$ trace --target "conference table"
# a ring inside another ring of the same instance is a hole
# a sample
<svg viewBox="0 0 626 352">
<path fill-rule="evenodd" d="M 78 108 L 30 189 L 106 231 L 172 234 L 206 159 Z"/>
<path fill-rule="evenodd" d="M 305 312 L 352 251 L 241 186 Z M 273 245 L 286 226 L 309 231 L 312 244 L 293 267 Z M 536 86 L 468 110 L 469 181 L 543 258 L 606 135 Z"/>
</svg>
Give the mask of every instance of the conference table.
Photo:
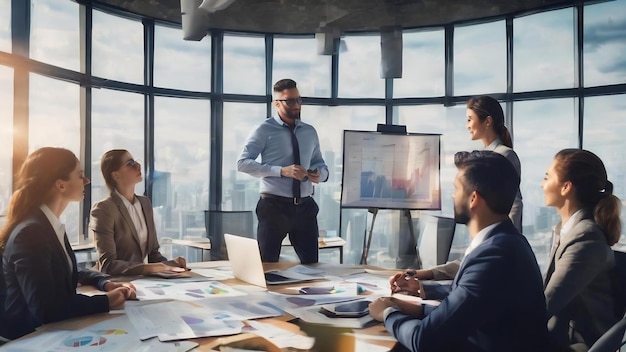
<svg viewBox="0 0 626 352">
<path fill-rule="evenodd" d="M 323 324 L 307 323 L 287 313 L 282 316 L 255 320 L 273 325 L 292 332 L 315 338 L 315 343 L 309 351 L 316 351 L 325 352 L 340 351 L 344 352 L 357 351 L 378 352 L 387 351 L 395 345 L 395 341 L 380 323 L 362 329 L 342 328 Z M 238 335 L 197 338 L 189 340 L 198 344 L 192 351 L 219 351 L 220 346 L 224 345 L 247 349 L 271 351 L 280 351 L 260 337 L 249 333 L 243 333 Z M 78 330 L 125 314 L 124 310 L 77 318 L 51 324 L 45 325 L 32 333 L 2 346 L 0 350 L 11 350 L 12 346 L 19 342 L 37 341 L 37 337 L 47 332 L 60 329 L 69 330 Z M 229 267 L 228 261 L 208 261 L 188 264 L 193 271 L 197 270 Z M 314 265 L 315 268 L 336 270 L 366 268 L 376 270 L 386 271 L 370 266 L 352 266 L 348 265 L 319 263 Z M 281 263 L 264 263 L 264 270 L 283 270 L 295 265 L 296 263 L 279 262 Z M 230 286 L 253 286 L 234 278 L 219 281 Z M 282 285 L 268 285 L 268 290 L 277 292 L 284 291 L 295 284 L 286 284 Z M 77 291 L 89 295 L 101 293 L 91 286 L 82 286 Z M 127 281 L 142 277 L 113 277 L 114 281 Z M 324 285 L 324 280 L 306 282 L 306 286 Z M 130 306 L 138 302 L 131 301 L 124 304 Z"/>
</svg>

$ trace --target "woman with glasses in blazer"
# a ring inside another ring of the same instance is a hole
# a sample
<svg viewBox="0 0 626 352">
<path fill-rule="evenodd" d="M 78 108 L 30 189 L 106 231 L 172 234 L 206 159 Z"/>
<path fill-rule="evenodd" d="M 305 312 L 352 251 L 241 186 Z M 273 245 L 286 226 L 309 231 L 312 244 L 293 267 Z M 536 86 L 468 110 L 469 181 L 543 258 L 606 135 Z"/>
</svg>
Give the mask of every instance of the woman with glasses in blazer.
<svg viewBox="0 0 626 352">
<path fill-rule="evenodd" d="M 106 152 L 101 159 L 101 170 L 107 186 L 111 192 L 110 196 L 94 205 L 91 212 L 89 229 L 93 234 L 98 255 L 97 268 L 105 273 L 113 275 L 130 275 L 147 274 L 166 271 L 184 271 L 186 267 L 186 261 L 181 256 L 169 261 L 159 251 L 159 247 L 153 215 L 152 204 L 148 198 L 134 193 L 135 185 L 143 180 L 141 166 L 127 150 L 115 149 Z"/>
</svg>

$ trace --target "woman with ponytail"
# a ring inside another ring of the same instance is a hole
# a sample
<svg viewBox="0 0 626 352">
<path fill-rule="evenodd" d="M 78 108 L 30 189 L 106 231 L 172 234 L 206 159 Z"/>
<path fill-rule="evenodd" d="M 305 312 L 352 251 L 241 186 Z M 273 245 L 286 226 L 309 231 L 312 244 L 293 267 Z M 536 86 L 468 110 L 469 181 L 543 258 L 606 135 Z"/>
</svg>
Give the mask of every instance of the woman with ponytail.
<svg viewBox="0 0 626 352">
<path fill-rule="evenodd" d="M 70 201 L 82 201 L 84 194 L 84 186 L 90 182 L 84 175 L 81 163 L 70 150 L 47 147 L 38 149 L 26 158 L 17 178 L 16 189 L 11 199 L 7 214 L 7 222 L 0 232 L 0 252 L 2 256 L 2 272 L 4 280 L 0 280 L 0 296 L 6 297 L 0 305 L 0 336 L 13 339 L 29 333 L 44 324 L 75 317 L 104 312 L 121 307 L 126 299 L 134 298 L 134 285 L 127 283 L 113 283 L 99 272 L 88 270 L 78 271 L 75 257 L 65 232 L 65 226 L 58 220 Z M 106 294 L 87 296 L 76 293 L 77 283 L 96 286 Z"/>
<path fill-rule="evenodd" d="M 467 103 L 467 128 L 470 134 L 471 140 L 481 140 L 484 146 L 485 150 L 490 150 L 498 153 L 506 157 L 513 165 L 521 177 L 521 166 L 520 161 L 517 155 L 513 150 L 513 143 L 509 132 L 507 128 L 504 124 L 504 114 L 501 106 L 499 102 L 490 96 L 478 96 L 470 99 Z M 509 215 L 511 220 L 519 232 L 522 233 L 522 212 L 523 208 L 521 192 L 519 190 Z"/>
<path fill-rule="evenodd" d="M 513 145 L 510 134 L 504 123 L 504 114 L 499 102 L 490 96 L 479 96 L 469 99 L 466 106 L 467 128 L 472 140 L 482 140 L 485 150 L 490 150 L 505 156 L 511 163 L 521 177 L 521 164 L 517 155 L 512 149 Z M 427 269 L 417 270 L 411 280 L 406 280 L 404 272 L 398 273 L 390 278 L 390 283 L 393 291 L 411 293 L 417 290 L 413 278 L 423 280 L 453 280 L 460 267 L 460 260 L 456 260 Z M 523 207 L 521 194 L 519 188 L 512 207 L 508 215 L 516 229 L 522 233 L 522 213 Z M 430 292 L 429 288 L 425 287 L 426 291 Z M 432 293 L 437 297 L 437 292 Z"/>
<path fill-rule="evenodd" d="M 615 264 L 613 252 L 610 247 L 618 241 L 621 234 L 620 210 L 621 200 L 612 194 L 613 184 L 608 180 L 605 167 L 601 159 L 589 151 L 577 149 L 564 149 L 557 153 L 542 182 L 546 205 L 556 208 L 561 220 L 554 230 L 554 239 L 545 281 L 545 292 L 548 316 L 548 329 L 555 343 L 560 346 L 565 347 L 580 343 L 590 346 L 618 320 L 614 306 L 612 291 L 611 272 Z"/>
</svg>

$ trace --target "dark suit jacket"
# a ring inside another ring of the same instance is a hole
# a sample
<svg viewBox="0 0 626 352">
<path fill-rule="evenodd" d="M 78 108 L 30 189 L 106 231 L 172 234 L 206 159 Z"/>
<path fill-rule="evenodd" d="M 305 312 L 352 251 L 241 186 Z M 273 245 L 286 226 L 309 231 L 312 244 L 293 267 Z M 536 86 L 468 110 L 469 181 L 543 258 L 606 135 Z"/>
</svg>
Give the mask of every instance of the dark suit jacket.
<svg viewBox="0 0 626 352">
<path fill-rule="evenodd" d="M 589 347 L 620 318 L 615 313 L 612 287 L 611 274 L 615 264 L 614 254 L 608 244 L 602 231 L 594 221 L 591 211 L 583 210 L 574 217 L 575 224 L 565 236 L 560 238 L 560 245 L 552 249 L 545 284 L 545 292 L 549 319 L 548 326 L 551 336 L 558 344 L 563 346 L 583 342 Z M 555 229 L 556 233 L 560 232 L 561 223 Z"/>
<path fill-rule="evenodd" d="M 147 197 L 136 195 L 142 207 L 148 233 L 147 248 L 141 248 L 137 231 L 125 205 L 120 197 L 113 191 L 109 197 L 95 204 L 92 209 L 89 228 L 93 234 L 98 255 L 97 268 L 103 272 L 113 275 L 132 275 L 141 274 L 141 267 L 147 255 L 148 263 L 161 262 L 168 260 L 158 251 L 159 247 L 154 221 L 152 205 Z"/>
<path fill-rule="evenodd" d="M 527 241 L 515 228 L 509 219 L 492 230 L 481 244 L 465 257 L 451 287 L 451 291 L 438 307 L 423 306 L 426 316 L 421 320 L 396 311 L 386 317 L 384 324 L 397 340 L 412 351 L 476 351 L 513 352 L 543 351 L 547 349 L 546 308 L 541 275 L 534 255 Z"/>
<path fill-rule="evenodd" d="M 98 272 L 90 270 L 77 271 L 76 258 L 65 235 L 65 246 L 72 262 L 71 271 L 64 251 L 56 236 L 54 229 L 43 212 L 38 209 L 32 216 L 16 226 L 9 237 L 2 258 L 2 266 L 6 288 L 5 314 L 6 328 L 5 337 L 13 339 L 29 333 L 40 325 L 70 318 L 109 311 L 108 298 L 104 295 L 87 296 L 76 293 L 77 283 L 96 286 L 105 276 Z"/>
</svg>

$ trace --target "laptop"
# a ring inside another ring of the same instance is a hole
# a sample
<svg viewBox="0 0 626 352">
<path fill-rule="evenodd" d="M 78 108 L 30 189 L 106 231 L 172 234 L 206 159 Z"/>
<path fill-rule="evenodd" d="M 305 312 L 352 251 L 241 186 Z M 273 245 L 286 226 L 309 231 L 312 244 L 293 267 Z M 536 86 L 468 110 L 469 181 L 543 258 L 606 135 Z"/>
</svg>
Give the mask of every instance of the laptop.
<svg viewBox="0 0 626 352">
<path fill-rule="evenodd" d="M 297 265 L 286 270 L 273 270 L 264 272 L 258 244 L 257 240 L 230 234 L 224 234 L 224 239 L 232 272 L 235 278 L 254 285 L 267 288 L 267 285 L 293 283 L 319 279 L 325 279 L 323 270 L 314 269 L 301 265 Z"/>
</svg>

